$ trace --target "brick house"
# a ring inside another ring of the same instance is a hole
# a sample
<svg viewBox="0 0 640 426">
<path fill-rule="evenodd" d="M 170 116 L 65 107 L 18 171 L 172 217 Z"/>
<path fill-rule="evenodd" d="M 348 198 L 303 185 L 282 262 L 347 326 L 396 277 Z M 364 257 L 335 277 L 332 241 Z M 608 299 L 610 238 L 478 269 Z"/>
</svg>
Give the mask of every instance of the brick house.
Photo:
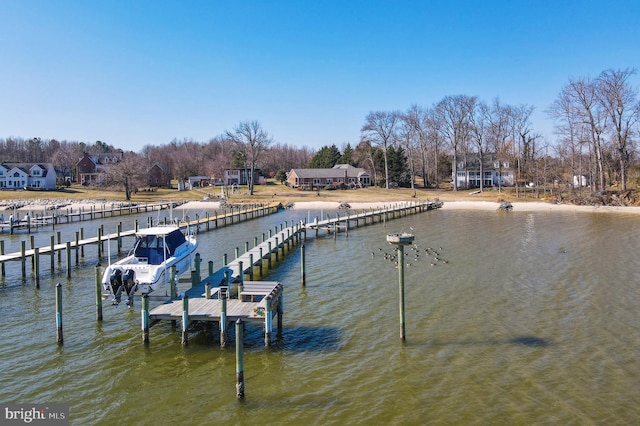
<svg viewBox="0 0 640 426">
<path fill-rule="evenodd" d="M 122 152 L 91 154 L 85 152 L 76 165 L 77 173 L 77 183 L 83 184 L 96 183 L 103 183 L 105 179 L 105 173 L 109 166 L 117 163 L 121 161 L 123 154 Z"/>
<path fill-rule="evenodd" d="M 338 185 L 343 183 L 350 187 L 366 187 L 371 186 L 371 177 L 364 169 L 351 166 L 347 164 L 339 164 L 331 168 L 293 169 L 288 173 L 286 183 L 288 187 L 304 190 L 320 189 L 328 185 Z"/>
</svg>

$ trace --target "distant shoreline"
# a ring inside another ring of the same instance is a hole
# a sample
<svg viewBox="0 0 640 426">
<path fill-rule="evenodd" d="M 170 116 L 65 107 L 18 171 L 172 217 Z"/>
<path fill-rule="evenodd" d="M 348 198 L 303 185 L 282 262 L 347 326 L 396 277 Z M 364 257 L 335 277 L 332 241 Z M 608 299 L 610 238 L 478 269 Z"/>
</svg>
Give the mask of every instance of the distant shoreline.
<svg viewBox="0 0 640 426">
<path fill-rule="evenodd" d="M 514 211 L 519 212 L 586 212 L 609 213 L 640 214 L 640 207 L 594 206 L 582 206 L 567 204 L 557 204 L 546 202 L 528 201 L 526 202 L 511 202 Z M 82 209 L 89 210 L 113 204 L 118 205 L 128 203 L 118 201 L 98 200 L 58 200 L 39 199 L 33 200 L 13 201 L 13 203 L 25 205 L 15 210 L 22 212 L 32 211 L 37 212 L 59 204 L 62 209 Z M 491 201 L 444 201 L 441 210 L 478 210 L 489 211 L 498 210 L 500 203 Z M 291 210 L 338 210 L 342 203 L 331 201 L 301 201 L 292 203 Z M 365 202 L 347 202 L 352 210 L 358 210 L 383 207 L 406 203 L 411 203 L 418 200 L 410 201 L 387 201 Z M 174 208 L 175 210 L 214 209 L 220 208 L 219 201 L 187 201 L 186 203 Z M 0 206 L 0 211 L 8 212 L 12 210 L 10 206 L 6 203 Z"/>
</svg>

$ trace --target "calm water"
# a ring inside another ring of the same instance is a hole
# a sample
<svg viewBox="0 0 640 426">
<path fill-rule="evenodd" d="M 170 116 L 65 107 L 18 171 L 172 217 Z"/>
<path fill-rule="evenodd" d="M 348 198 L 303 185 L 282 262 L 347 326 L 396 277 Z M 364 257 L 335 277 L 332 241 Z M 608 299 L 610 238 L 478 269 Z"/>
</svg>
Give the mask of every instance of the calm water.
<svg viewBox="0 0 640 426">
<path fill-rule="evenodd" d="M 309 238 L 306 244 L 307 287 L 300 287 L 299 251 L 295 250 L 266 278 L 285 283 L 284 337 L 269 349 L 264 349 L 262 329 L 247 327 L 245 361 L 246 399 L 240 402 L 235 398 L 235 345 L 220 349 L 217 334 L 201 328 L 191 333 L 188 347 L 181 346 L 179 328 L 165 322 L 151 328 L 149 347 L 142 345 L 139 304 L 133 309 L 105 305 L 104 322 L 95 322 L 94 282 L 95 248 L 86 248 L 85 259 L 68 282 L 63 271 L 48 273 L 48 258 L 43 260 L 41 290 L 35 290 L 31 278 L 22 283 L 19 264 L 9 265 L 7 278 L 0 284 L 0 402 L 70 404 L 72 424 L 279 424 L 302 425 L 351 424 L 637 424 L 640 420 L 640 290 L 638 216 L 590 213 L 540 213 L 440 210 L 360 228 L 334 238 Z M 321 212 L 288 211 L 199 236 L 201 257 L 220 268 L 223 252 L 233 256 L 234 250 L 287 220 L 307 219 Z M 384 253 L 394 254 L 385 234 L 413 227 L 418 250 L 406 249 L 406 344 L 399 340 L 398 271 Z M 55 344 L 54 283 L 64 283 L 64 346 Z M 109 233 L 120 220 L 128 230 L 131 217 L 102 220 Z M 85 222 L 64 229 L 70 236 L 81 225 L 93 237 L 96 225 Z M 18 245 L 22 236 L 4 236 L 6 246 Z M 48 245 L 49 230 L 39 232 L 36 238 Z M 438 250 L 437 260 L 424 249 Z"/>
</svg>

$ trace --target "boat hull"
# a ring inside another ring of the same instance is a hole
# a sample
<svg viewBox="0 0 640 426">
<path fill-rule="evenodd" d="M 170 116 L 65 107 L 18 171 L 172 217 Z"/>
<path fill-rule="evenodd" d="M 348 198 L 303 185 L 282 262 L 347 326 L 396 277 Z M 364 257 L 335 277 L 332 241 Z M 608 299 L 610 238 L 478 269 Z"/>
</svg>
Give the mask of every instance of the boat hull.
<svg viewBox="0 0 640 426">
<path fill-rule="evenodd" d="M 192 260 L 197 248 L 197 242 L 194 236 L 187 236 L 184 242 L 177 247 L 172 255 L 168 256 L 164 253 L 165 257 L 159 260 L 147 251 L 138 250 L 126 257 L 110 265 L 104 270 L 101 281 L 103 290 L 103 296 L 107 298 L 112 297 L 115 304 L 119 303 L 122 297 L 131 299 L 135 296 L 141 296 L 156 292 L 160 294 L 160 290 L 164 289 L 163 295 L 168 296 L 168 290 L 171 271 L 175 266 L 175 276 L 178 277 L 191 269 Z"/>
</svg>

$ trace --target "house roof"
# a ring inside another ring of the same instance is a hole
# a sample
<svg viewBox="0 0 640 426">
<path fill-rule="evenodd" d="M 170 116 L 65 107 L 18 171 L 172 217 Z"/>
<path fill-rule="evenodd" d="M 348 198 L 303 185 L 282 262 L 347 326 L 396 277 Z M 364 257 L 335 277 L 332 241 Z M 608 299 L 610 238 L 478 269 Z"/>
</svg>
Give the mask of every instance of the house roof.
<svg viewBox="0 0 640 426">
<path fill-rule="evenodd" d="M 345 176 L 345 170 L 347 177 L 355 178 L 354 177 L 370 176 L 364 169 L 354 167 L 347 164 L 339 164 L 332 168 L 298 169 L 291 169 L 299 178 L 313 179 L 330 178 L 341 178 Z"/>
</svg>

